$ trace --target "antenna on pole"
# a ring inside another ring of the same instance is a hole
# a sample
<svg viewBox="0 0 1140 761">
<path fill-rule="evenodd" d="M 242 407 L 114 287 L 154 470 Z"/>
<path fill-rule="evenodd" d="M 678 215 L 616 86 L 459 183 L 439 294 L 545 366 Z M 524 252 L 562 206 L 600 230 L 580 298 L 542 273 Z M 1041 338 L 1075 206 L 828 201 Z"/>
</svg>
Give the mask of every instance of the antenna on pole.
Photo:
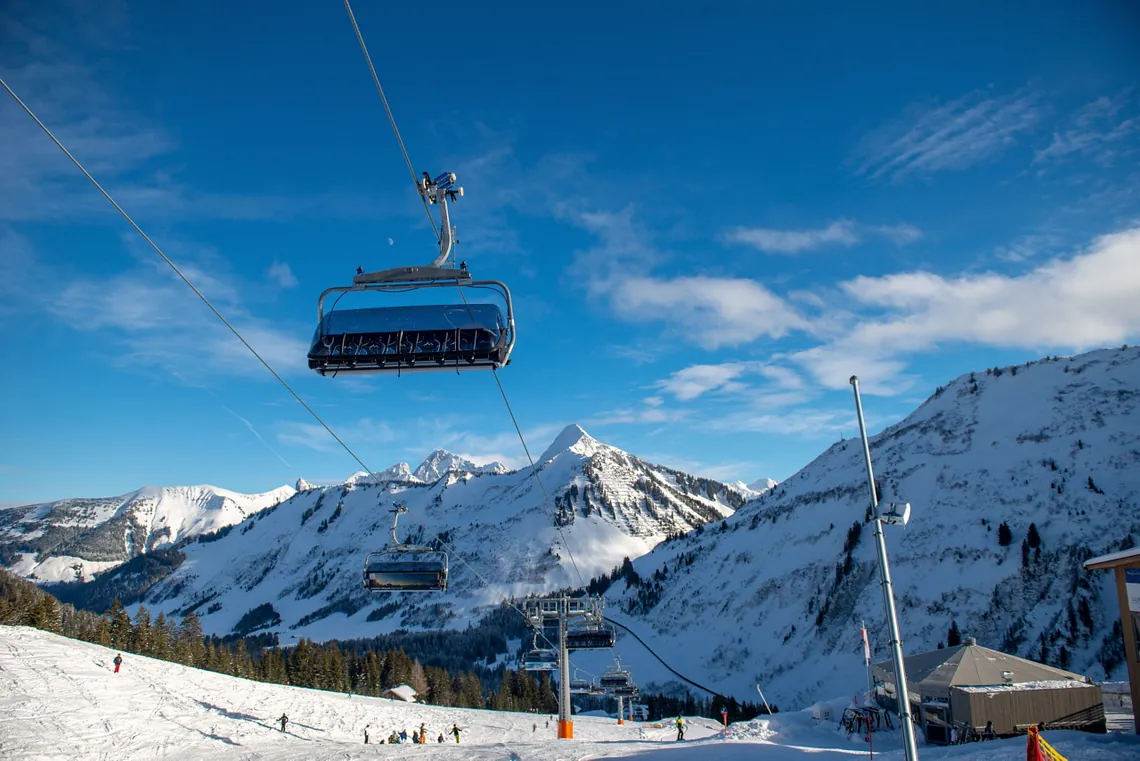
<svg viewBox="0 0 1140 761">
<path fill-rule="evenodd" d="M 854 391 L 856 409 L 870 492 L 871 512 L 874 528 L 874 537 L 877 551 L 881 585 L 888 627 L 903 743 L 907 761 L 917 761 L 918 757 L 911 712 L 903 654 L 883 529 L 884 522 L 903 524 L 909 519 L 910 505 L 901 506 L 889 502 L 887 514 L 880 514 L 877 490 L 874 477 L 857 376 L 851 376 L 850 381 Z"/>
</svg>

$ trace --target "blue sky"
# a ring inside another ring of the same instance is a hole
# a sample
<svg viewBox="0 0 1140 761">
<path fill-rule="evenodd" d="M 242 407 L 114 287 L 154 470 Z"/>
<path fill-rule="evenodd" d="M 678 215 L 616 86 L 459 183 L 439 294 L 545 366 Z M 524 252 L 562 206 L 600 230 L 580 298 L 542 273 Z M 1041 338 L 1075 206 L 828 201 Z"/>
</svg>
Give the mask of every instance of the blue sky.
<svg viewBox="0 0 1140 761">
<path fill-rule="evenodd" d="M 417 171 L 456 171 L 467 195 L 453 208 L 460 255 L 477 276 L 505 280 L 514 292 L 520 334 L 513 364 L 499 374 L 536 456 L 568 422 L 642 457 L 726 480 L 788 477 L 833 441 L 856 433 L 848 376 L 862 377 L 870 426 L 876 430 L 904 416 L 945 380 L 974 369 L 1137 340 L 1140 333 L 1140 11 L 1123 2 L 964 4 L 936 11 L 901 2 L 865 9 L 846 3 L 356 4 L 356 13 Z M 521 449 L 490 374 L 322 379 L 305 368 L 320 290 L 349 282 L 358 264 L 371 269 L 430 261 L 435 245 L 342 6 L 336 2 L 200 4 L 16 2 L 0 18 L 0 73 L 148 232 L 375 470 L 443 447 L 477 459 L 522 463 Z M 173 276 L 6 95 L 0 107 L 0 320 L 11 355 L 1 379 L 0 502 L 121 493 L 145 484 L 209 483 L 241 491 L 261 491 L 295 479 L 338 480 L 358 469 Z"/>
</svg>

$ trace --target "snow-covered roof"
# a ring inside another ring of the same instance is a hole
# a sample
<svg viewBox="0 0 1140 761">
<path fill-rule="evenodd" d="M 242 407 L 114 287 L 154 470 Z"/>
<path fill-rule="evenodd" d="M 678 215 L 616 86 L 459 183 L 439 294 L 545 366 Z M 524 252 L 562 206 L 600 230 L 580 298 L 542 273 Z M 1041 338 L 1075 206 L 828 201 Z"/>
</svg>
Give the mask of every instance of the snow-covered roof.
<svg viewBox="0 0 1140 761">
<path fill-rule="evenodd" d="M 1113 567 L 1126 564 L 1129 561 L 1134 561 L 1140 565 L 1140 547 L 1138 547 L 1104 555 L 1087 560 L 1084 564 L 1086 569 L 1100 569 Z"/>
<path fill-rule="evenodd" d="M 417 692 L 407 684 L 402 684 L 386 690 L 381 694 L 384 697 L 402 700 L 411 703 L 416 702 Z"/>
<path fill-rule="evenodd" d="M 980 646 L 969 640 L 964 645 L 920 653 L 904 658 L 908 686 L 926 696 L 946 698 L 951 688 L 980 687 L 995 689 L 1003 686 L 1006 680 L 1002 672 L 1007 672 L 1014 689 L 1051 689 L 1055 687 L 1025 687 L 1025 685 L 1066 682 L 1065 686 L 1083 686 L 1086 678 L 1081 675 Z M 893 680 L 893 662 L 885 661 L 874 665 L 875 671 L 888 680 Z"/>
<path fill-rule="evenodd" d="M 956 688 L 964 692 L 981 693 L 1017 690 L 1036 690 L 1082 688 L 1091 688 L 1096 685 L 1066 679 L 1064 680 L 1043 680 L 1017 683 L 1009 685 L 969 686 L 960 686 Z"/>
</svg>

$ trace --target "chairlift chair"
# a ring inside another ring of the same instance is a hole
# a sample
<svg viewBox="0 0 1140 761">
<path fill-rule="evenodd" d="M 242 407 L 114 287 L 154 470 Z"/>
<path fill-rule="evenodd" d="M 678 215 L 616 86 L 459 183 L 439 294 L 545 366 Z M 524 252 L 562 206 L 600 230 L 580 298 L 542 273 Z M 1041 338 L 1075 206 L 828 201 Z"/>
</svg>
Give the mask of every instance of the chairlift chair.
<svg viewBox="0 0 1140 761">
<path fill-rule="evenodd" d="M 631 697 L 636 696 L 640 693 L 636 684 L 631 683 L 623 686 L 614 687 L 611 692 L 614 696 L 625 697 Z"/>
<path fill-rule="evenodd" d="M 557 671 L 559 667 L 559 657 L 556 650 L 538 647 L 538 635 L 536 631 L 532 643 L 532 649 L 523 654 L 522 663 L 522 669 L 528 671 Z"/>
<path fill-rule="evenodd" d="M 608 668 L 599 679 L 600 686 L 608 690 L 625 687 L 632 684 L 632 676 L 629 670 L 623 669 L 619 665 Z"/>
<path fill-rule="evenodd" d="M 322 375 L 394 373 L 433 371 L 456 371 L 500 368 L 508 364 L 515 341 L 515 325 L 510 291 L 500 280 L 473 280 L 465 265 L 447 266 L 454 238 L 446 203 L 462 195 L 462 188 L 455 187 L 455 173 L 445 173 L 432 180 L 426 175 L 419 185 L 421 196 L 441 207 L 440 254 L 427 266 L 408 266 L 355 275 L 353 285 L 327 288 L 318 299 L 318 323 L 308 355 L 309 367 Z M 394 306 L 341 310 L 324 311 L 328 295 L 355 292 L 401 293 L 427 288 L 489 289 L 502 299 L 506 310 L 505 319 L 498 305 L 467 302 L 417 306 Z"/>
<path fill-rule="evenodd" d="M 614 647 L 616 640 L 616 631 L 612 624 L 605 623 L 596 625 L 570 628 L 566 633 L 566 647 L 571 650 L 606 649 Z"/>
<path fill-rule="evenodd" d="M 405 545 L 398 540 L 396 532 L 399 515 L 408 511 L 405 505 L 398 505 L 392 509 L 393 519 L 389 543 L 382 550 L 367 554 L 364 566 L 364 584 L 366 589 L 373 591 L 413 592 L 418 591 L 445 591 L 447 587 L 448 559 L 445 552 L 425 546 Z"/>
</svg>

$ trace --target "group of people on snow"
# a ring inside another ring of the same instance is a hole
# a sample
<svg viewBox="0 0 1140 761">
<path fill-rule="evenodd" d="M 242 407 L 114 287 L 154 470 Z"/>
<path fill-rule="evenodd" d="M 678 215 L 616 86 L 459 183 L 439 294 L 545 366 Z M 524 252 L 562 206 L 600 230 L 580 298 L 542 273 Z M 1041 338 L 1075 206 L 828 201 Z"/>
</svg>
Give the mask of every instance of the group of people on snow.
<svg viewBox="0 0 1140 761">
<path fill-rule="evenodd" d="M 422 723 L 418 729 L 414 729 L 410 737 L 406 730 L 392 731 L 386 739 L 380 739 L 378 744 L 398 744 L 410 741 L 414 744 L 424 744 L 429 743 L 426 724 Z M 446 733 L 453 735 L 456 743 L 460 743 L 461 729 L 456 722 Z M 364 729 L 364 743 L 369 745 L 371 738 L 369 731 L 370 725 L 366 725 Z M 436 739 L 437 744 L 446 742 L 444 732 L 440 732 Z"/>
</svg>

